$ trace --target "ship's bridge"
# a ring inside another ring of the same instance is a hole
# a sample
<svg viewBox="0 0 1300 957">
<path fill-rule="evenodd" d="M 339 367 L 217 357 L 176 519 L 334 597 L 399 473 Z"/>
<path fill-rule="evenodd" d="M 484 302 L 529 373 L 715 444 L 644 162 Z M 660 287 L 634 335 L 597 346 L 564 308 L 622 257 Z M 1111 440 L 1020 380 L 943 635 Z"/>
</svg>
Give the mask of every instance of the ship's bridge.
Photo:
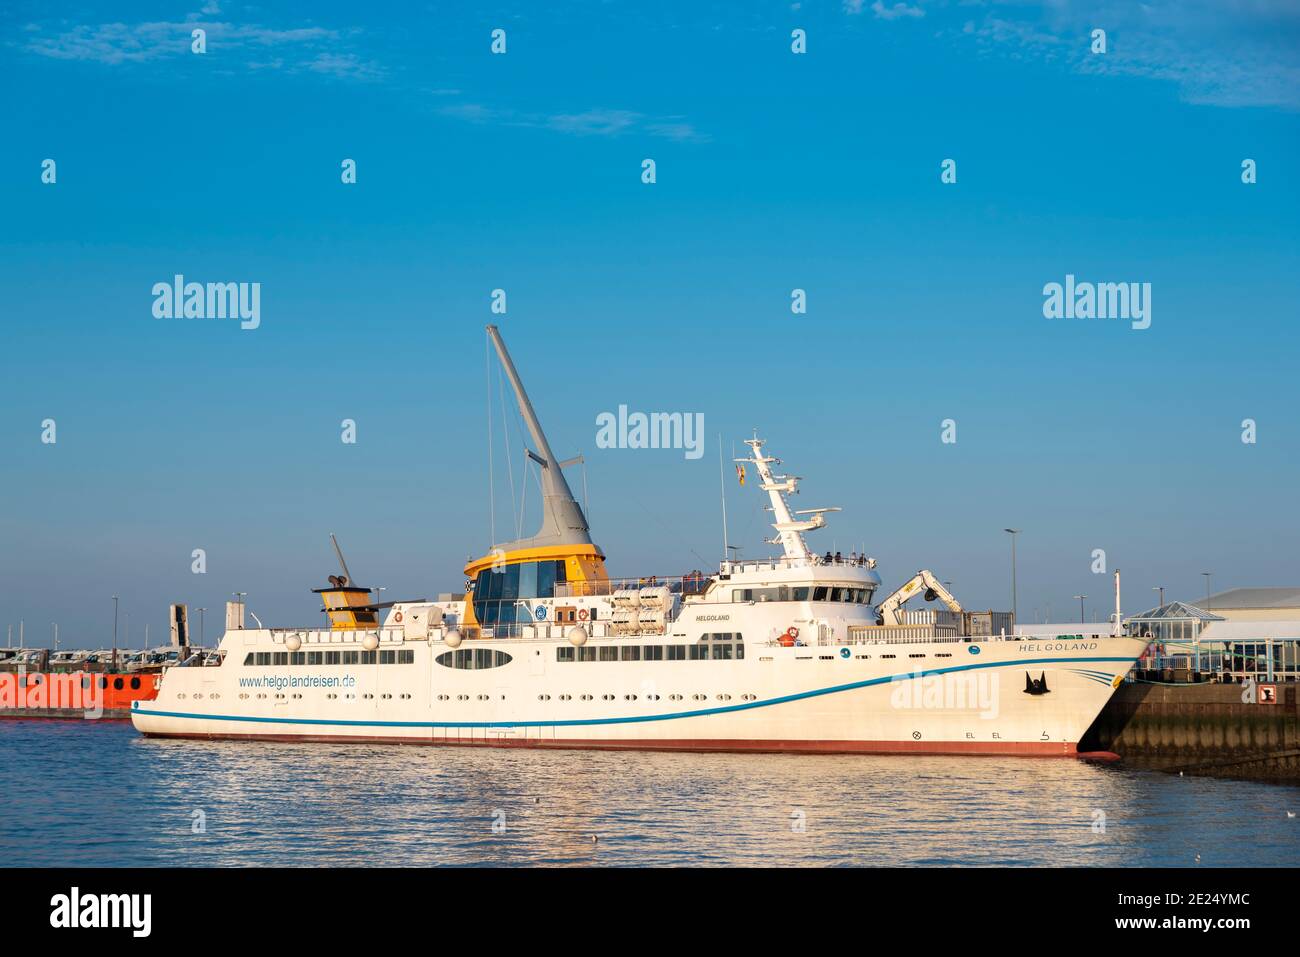
<svg viewBox="0 0 1300 957">
<path fill-rule="evenodd" d="M 608 581 L 603 554 L 595 544 L 547 546 L 496 552 L 470 562 L 464 568 L 471 587 L 466 599 L 467 618 L 478 625 L 490 628 L 532 621 L 526 602 L 532 599 L 553 598 L 573 591 L 595 593 L 599 591 L 597 584 Z"/>
<path fill-rule="evenodd" d="M 870 605 L 882 579 L 866 562 L 839 561 L 827 562 L 814 556 L 795 558 L 784 557 L 753 560 L 732 560 L 723 562 L 716 580 L 706 599 L 717 602 L 778 601 L 828 601 Z"/>
</svg>

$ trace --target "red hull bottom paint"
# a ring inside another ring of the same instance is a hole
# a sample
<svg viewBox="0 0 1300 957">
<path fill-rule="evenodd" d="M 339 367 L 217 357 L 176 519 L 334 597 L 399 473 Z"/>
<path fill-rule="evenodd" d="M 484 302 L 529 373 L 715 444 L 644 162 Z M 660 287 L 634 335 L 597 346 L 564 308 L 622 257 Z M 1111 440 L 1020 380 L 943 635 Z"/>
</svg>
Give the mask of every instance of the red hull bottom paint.
<svg viewBox="0 0 1300 957">
<path fill-rule="evenodd" d="M 1059 742 L 1006 742 L 801 741 L 704 739 L 696 740 L 652 739 L 623 742 L 594 739 L 461 739 L 435 738 L 421 739 L 388 736 L 239 734 L 170 733 L 142 732 L 146 737 L 287 742 L 342 743 L 348 742 L 438 746 L 485 747 L 519 747 L 552 749 L 669 751 L 910 755 L 916 754 L 994 756 L 1078 757 L 1076 745 Z"/>
<path fill-rule="evenodd" d="M 1079 752 L 1077 756 L 1083 760 L 1100 763 L 1113 763 L 1121 761 L 1122 757 L 1114 752 L 1104 751 L 1097 751 L 1093 752 Z"/>
</svg>

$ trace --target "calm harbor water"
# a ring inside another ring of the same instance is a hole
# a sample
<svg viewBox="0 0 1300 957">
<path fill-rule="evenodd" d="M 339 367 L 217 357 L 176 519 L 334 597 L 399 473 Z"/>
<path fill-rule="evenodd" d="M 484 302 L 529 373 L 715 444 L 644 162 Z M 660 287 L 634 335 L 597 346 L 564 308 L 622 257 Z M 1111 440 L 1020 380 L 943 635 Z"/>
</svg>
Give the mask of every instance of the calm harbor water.
<svg viewBox="0 0 1300 957">
<path fill-rule="evenodd" d="M 1300 863 L 1300 815 L 1300 789 L 1137 772 L 1067 760 L 631 753 L 144 740 L 126 722 L 0 721 L 0 789 L 6 800 L 0 819 L 0 846 L 7 864 L 93 866 L 609 865 L 614 866 L 807 865 L 1292 866 Z M 193 833 L 198 811 L 206 831 Z"/>
</svg>

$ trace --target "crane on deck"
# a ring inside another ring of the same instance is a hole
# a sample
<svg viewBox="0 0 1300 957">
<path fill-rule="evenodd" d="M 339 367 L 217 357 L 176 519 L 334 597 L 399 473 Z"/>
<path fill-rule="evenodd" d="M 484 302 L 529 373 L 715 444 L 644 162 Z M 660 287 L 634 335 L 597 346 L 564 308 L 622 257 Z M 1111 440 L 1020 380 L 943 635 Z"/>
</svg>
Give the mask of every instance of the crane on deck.
<svg viewBox="0 0 1300 957">
<path fill-rule="evenodd" d="M 924 598 L 928 603 L 940 598 L 951 611 L 960 614 L 963 610 L 961 605 L 929 569 L 922 569 L 877 605 L 877 625 L 902 624 L 900 607 L 924 588 Z"/>
</svg>

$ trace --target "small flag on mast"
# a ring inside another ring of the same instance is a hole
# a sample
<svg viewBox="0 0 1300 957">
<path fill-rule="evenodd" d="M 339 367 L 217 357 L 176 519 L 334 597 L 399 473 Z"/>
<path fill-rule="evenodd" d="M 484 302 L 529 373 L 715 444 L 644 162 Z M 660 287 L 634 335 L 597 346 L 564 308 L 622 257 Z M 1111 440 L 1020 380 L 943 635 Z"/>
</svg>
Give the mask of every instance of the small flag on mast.
<svg viewBox="0 0 1300 957">
<path fill-rule="evenodd" d="M 739 483 L 742 487 L 745 483 L 745 468 L 743 464 L 739 464 L 736 466 Z"/>
</svg>

